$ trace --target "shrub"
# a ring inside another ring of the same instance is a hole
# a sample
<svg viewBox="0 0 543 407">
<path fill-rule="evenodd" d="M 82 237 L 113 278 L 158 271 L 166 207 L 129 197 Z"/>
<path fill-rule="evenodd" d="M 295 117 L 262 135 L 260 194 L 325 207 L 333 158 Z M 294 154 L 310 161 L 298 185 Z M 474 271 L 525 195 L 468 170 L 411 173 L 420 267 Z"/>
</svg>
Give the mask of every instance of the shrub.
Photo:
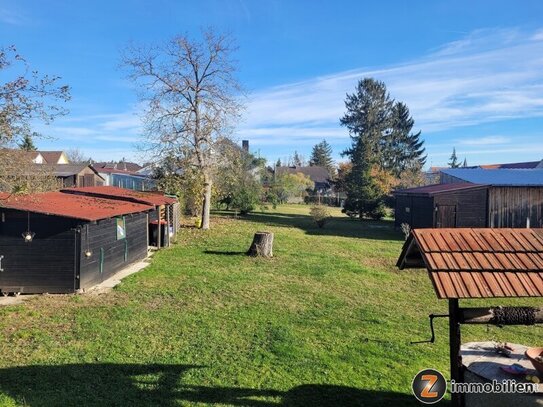
<svg viewBox="0 0 543 407">
<path fill-rule="evenodd" d="M 331 216 L 329 211 L 327 207 L 320 205 L 316 205 L 310 208 L 310 214 L 315 222 L 319 228 L 323 228 L 326 223 L 331 219 Z"/>
</svg>

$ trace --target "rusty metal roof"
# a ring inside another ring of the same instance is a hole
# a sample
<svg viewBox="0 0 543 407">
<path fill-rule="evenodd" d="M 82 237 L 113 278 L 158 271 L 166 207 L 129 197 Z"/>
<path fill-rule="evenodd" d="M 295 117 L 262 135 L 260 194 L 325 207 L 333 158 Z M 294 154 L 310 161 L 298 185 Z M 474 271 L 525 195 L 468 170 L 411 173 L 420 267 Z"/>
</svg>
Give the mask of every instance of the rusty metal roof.
<svg viewBox="0 0 543 407">
<path fill-rule="evenodd" d="M 24 195 L 9 194 L 0 192 L 0 209 L 7 208 L 43 214 L 48 215 L 52 215 L 89 221 L 94 221 L 134 213 L 153 210 L 153 206 L 139 203 L 96 197 L 86 196 L 56 192 L 49 192 Z"/>
<path fill-rule="evenodd" d="M 397 264 L 400 269 L 426 267 L 438 298 L 478 298 L 501 297 L 543 297 L 543 229 L 520 229 L 456 228 L 454 229 L 414 229 L 405 244 Z"/>
<path fill-rule="evenodd" d="M 458 182 L 460 183 L 436 184 L 428 185 L 424 186 L 405 189 L 398 190 L 394 191 L 394 195 L 416 195 L 431 196 L 436 194 L 456 191 L 473 189 L 486 188 L 486 185 L 469 183 L 470 182 Z"/>
<path fill-rule="evenodd" d="M 94 187 L 83 187 L 62 189 L 61 192 L 83 195 L 100 197 L 112 199 L 117 199 L 156 206 L 172 204 L 178 201 L 174 198 L 166 197 L 163 193 L 155 192 L 146 192 L 138 191 L 111 186 L 98 186 Z"/>
</svg>

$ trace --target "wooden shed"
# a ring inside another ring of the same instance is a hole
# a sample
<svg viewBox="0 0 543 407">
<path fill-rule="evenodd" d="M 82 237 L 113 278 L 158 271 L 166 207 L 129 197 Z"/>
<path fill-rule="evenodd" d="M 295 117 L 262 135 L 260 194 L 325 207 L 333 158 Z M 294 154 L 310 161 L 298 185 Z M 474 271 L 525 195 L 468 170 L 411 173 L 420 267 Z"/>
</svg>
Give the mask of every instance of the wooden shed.
<svg viewBox="0 0 543 407">
<path fill-rule="evenodd" d="M 477 184 L 483 184 L 488 186 L 487 212 L 487 222 L 486 226 L 491 227 L 506 228 L 543 227 L 543 169 L 539 168 L 533 169 L 502 169 L 488 170 L 480 168 L 469 169 L 460 168 L 456 169 L 446 169 L 441 171 L 441 184 L 448 184 L 468 183 Z M 468 226 L 479 226 L 477 225 L 464 225 Z"/>
<path fill-rule="evenodd" d="M 166 196 L 162 192 L 152 191 L 145 192 L 111 186 L 97 186 L 95 187 L 71 188 L 61 190 L 62 192 L 81 195 L 99 197 L 143 204 L 152 206 L 153 210 L 148 214 L 149 234 L 149 246 L 164 247 L 171 245 L 171 237 L 177 233 L 179 222 L 179 205 L 176 198 Z"/>
<path fill-rule="evenodd" d="M 485 227 L 487 223 L 487 200 L 488 186 L 469 183 L 455 183 L 453 184 L 438 184 L 395 191 L 394 195 L 396 199 L 395 212 L 395 226 L 399 227 L 404 223 L 409 224 L 412 229 L 419 228 L 470 227 Z"/>
<path fill-rule="evenodd" d="M 91 165 L 85 163 L 83 164 L 45 164 L 37 165 L 37 168 L 45 169 L 51 172 L 60 182 L 63 188 L 72 187 L 83 187 L 102 186 L 105 180 Z"/>
<path fill-rule="evenodd" d="M 154 209 L 151 205 L 141 203 L 55 192 L 49 192 L 22 196 L 0 193 L 0 291 L 4 295 L 8 293 L 68 293 L 90 288 L 108 278 L 127 265 L 145 258 L 148 252 L 148 213 Z"/>
</svg>

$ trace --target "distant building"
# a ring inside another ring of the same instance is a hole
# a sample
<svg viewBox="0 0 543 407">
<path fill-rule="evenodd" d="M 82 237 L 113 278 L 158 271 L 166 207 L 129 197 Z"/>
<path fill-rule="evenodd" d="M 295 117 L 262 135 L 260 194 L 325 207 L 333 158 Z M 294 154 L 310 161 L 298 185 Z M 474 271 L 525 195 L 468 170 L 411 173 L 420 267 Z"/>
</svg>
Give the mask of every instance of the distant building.
<svg viewBox="0 0 543 407">
<path fill-rule="evenodd" d="M 43 158 L 44 162 L 41 163 L 45 164 L 68 164 L 70 163 L 68 158 L 64 151 L 37 151 L 34 153 L 36 153 L 40 154 Z"/>
<path fill-rule="evenodd" d="M 329 171 L 325 167 L 319 166 L 280 166 L 270 170 L 276 175 L 274 176 L 279 176 L 285 174 L 293 174 L 300 173 L 306 176 L 314 182 L 315 186 L 315 192 L 323 194 L 328 194 L 332 192 L 330 180 L 331 178 Z"/>
<path fill-rule="evenodd" d="M 91 187 L 104 185 L 105 180 L 92 166 L 87 163 L 81 164 L 39 164 L 39 166 L 43 166 L 46 170 L 50 170 L 51 174 L 61 181 L 61 186 L 65 188 L 70 187 Z"/>
<path fill-rule="evenodd" d="M 139 191 L 148 191 L 157 189 L 155 180 L 151 178 L 150 173 L 144 172 L 144 168 L 135 163 L 122 161 L 120 162 L 109 162 L 93 163 L 92 165 L 104 180 L 104 185 L 108 186 L 112 186 Z"/>
</svg>

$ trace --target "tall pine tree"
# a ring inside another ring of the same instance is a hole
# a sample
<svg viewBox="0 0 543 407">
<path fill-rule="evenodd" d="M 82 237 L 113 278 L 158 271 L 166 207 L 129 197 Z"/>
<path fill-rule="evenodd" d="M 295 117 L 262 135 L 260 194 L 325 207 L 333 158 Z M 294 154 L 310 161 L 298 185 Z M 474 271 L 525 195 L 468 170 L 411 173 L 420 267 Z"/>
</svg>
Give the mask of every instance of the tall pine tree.
<svg viewBox="0 0 543 407">
<path fill-rule="evenodd" d="M 326 168 L 331 175 L 335 172 L 334 163 L 332 157 L 332 148 L 329 143 L 325 140 L 322 141 L 314 146 L 312 151 L 311 156 L 309 163 L 310 166 L 321 166 Z"/>
<path fill-rule="evenodd" d="M 456 152 L 455 147 L 453 147 L 453 151 L 449 159 L 449 160 L 448 164 L 450 168 L 459 168 L 460 166 L 460 162 L 459 164 Z"/>
<path fill-rule="evenodd" d="M 347 200 L 346 205 L 357 208 L 360 215 L 375 214 L 383 204 L 385 194 L 389 192 L 381 190 L 383 195 L 379 200 L 375 196 L 375 191 L 379 190 L 379 182 L 374 174 L 380 174 L 385 178 L 393 177 L 400 178 L 403 173 L 414 168 L 421 168 L 427 159 L 424 153 L 423 142 L 420 138 L 420 132 L 413 133 L 414 120 L 410 115 L 408 107 L 403 103 L 394 101 L 389 95 L 384 83 L 370 78 L 366 78 L 358 82 L 355 94 L 348 94 L 345 102 L 346 112 L 340 122 L 349 130 L 352 142 L 352 147 L 343 153 L 350 157 L 353 166 L 353 170 L 347 183 Z"/>
<path fill-rule="evenodd" d="M 37 148 L 34 144 L 32 136 L 29 134 L 25 134 L 23 138 L 19 144 L 18 145 L 21 150 L 28 151 L 35 151 L 38 149 Z"/>
<path fill-rule="evenodd" d="M 421 132 L 412 133 L 412 129 L 414 125 L 414 120 L 410 115 L 407 105 L 401 102 L 397 102 L 392 106 L 390 121 L 390 130 L 384 138 L 383 154 L 381 168 L 389 171 L 396 177 L 400 177 L 402 173 L 408 169 L 416 167 L 422 168 L 426 161 L 425 148 L 423 147 L 424 141 L 420 139 Z"/>
<path fill-rule="evenodd" d="M 352 163 L 352 169 L 346 179 L 347 199 L 343 210 L 348 213 L 356 213 L 361 218 L 366 215 L 371 215 L 381 204 L 381 198 L 376 181 L 371 174 L 372 166 L 378 165 L 382 156 L 383 138 L 388 128 L 390 113 L 393 103 L 388 94 L 384 83 L 367 78 L 358 82 L 355 94 L 348 94 L 345 103 L 347 111 L 340 122 L 348 129 L 351 137 L 352 147 L 343 153 L 349 157 Z"/>
</svg>

